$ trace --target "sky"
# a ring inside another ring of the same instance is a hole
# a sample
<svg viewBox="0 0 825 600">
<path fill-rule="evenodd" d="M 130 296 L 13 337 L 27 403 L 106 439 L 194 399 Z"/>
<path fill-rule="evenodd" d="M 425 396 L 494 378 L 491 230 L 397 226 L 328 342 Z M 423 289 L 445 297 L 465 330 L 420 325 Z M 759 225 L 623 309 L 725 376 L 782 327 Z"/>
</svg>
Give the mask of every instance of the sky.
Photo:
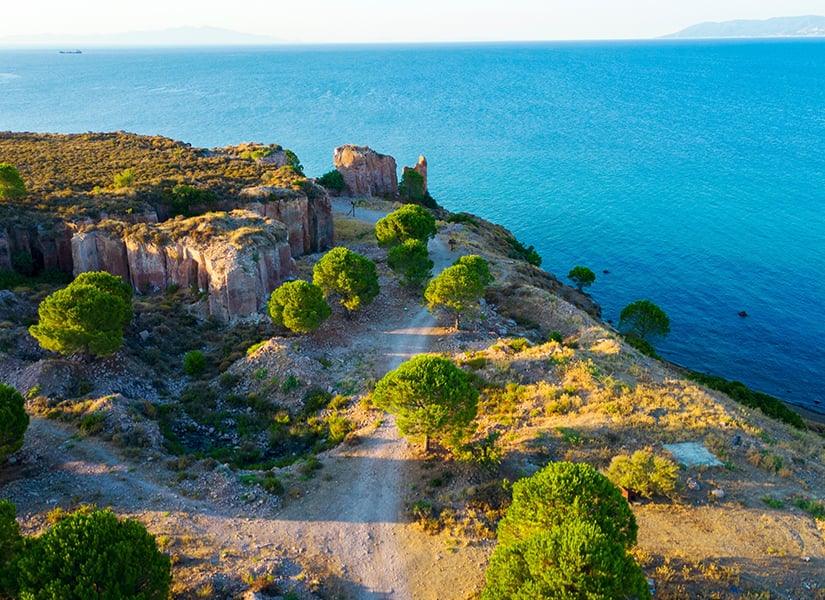
<svg viewBox="0 0 825 600">
<path fill-rule="evenodd" d="M 779 16 L 825 15 L 825 0 L 405 0 L 360 0 L 353 2 L 338 0 L 243 0 L 239 3 L 220 0 L 13 0 L 4 4 L 0 30 L 0 39 L 10 36 L 69 35 L 85 36 L 180 27 L 219 27 L 251 34 L 271 36 L 287 42 L 320 43 L 345 43 L 628 39 L 658 37 L 700 22 L 740 19 L 762 19 Z"/>
</svg>

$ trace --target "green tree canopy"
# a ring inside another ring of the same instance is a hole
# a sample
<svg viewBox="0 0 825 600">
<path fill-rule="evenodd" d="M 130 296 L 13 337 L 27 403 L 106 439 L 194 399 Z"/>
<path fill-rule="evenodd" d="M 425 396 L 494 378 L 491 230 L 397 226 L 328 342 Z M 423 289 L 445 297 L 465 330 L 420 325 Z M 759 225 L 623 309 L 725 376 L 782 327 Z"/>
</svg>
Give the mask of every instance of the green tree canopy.
<svg viewBox="0 0 825 600">
<path fill-rule="evenodd" d="M 29 417 L 24 407 L 24 400 L 21 394 L 13 387 L 0 383 L 0 465 L 4 462 L 6 458 L 21 448 L 24 441 L 24 435 L 29 423 Z"/>
<path fill-rule="evenodd" d="M 0 598 L 17 598 L 17 571 L 16 561 L 22 549 L 23 541 L 16 518 L 16 508 L 9 500 L 1 500 L 0 505 Z"/>
<path fill-rule="evenodd" d="M 399 195 L 403 201 L 408 202 L 421 203 L 425 201 L 426 193 L 424 187 L 424 178 L 422 174 L 412 169 L 405 169 L 402 173 L 402 177 L 399 183 L 398 190 Z"/>
<path fill-rule="evenodd" d="M 392 270 L 402 276 L 404 285 L 412 287 L 420 285 L 432 276 L 433 261 L 430 259 L 426 244 L 419 239 L 409 239 L 390 249 L 387 256 L 387 264 Z"/>
<path fill-rule="evenodd" d="M 286 165 L 293 168 L 301 176 L 305 176 L 304 174 L 303 167 L 298 156 L 290 149 L 285 149 Z"/>
<path fill-rule="evenodd" d="M 103 271 L 80 272 L 70 285 L 90 285 L 101 291 L 112 295 L 121 298 L 126 305 L 126 310 L 123 315 L 122 327 L 124 327 L 130 323 L 133 317 L 132 301 L 134 292 L 130 284 L 126 282 L 119 276 L 114 276 L 107 272 Z"/>
<path fill-rule="evenodd" d="M 635 337 L 649 342 L 651 338 L 666 337 L 670 330 L 670 322 L 665 312 L 658 306 L 649 300 L 637 300 L 622 309 L 618 326 L 619 330 L 629 337 Z"/>
<path fill-rule="evenodd" d="M 375 232 L 379 245 L 383 247 L 392 247 L 400 244 L 409 239 L 416 239 L 425 243 L 435 236 L 437 230 L 434 216 L 426 208 L 413 204 L 407 204 L 385 216 L 376 223 Z"/>
<path fill-rule="evenodd" d="M 464 313 L 476 310 L 479 306 L 479 302 L 484 293 L 484 287 L 476 270 L 464 264 L 457 264 L 443 270 L 439 275 L 431 280 L 423 293 L 428 306 L 431 311 L 441 308 L 453 315 L 456 331 L 460 326 L 460 317 Z"/>
<path fill-rule="evenodd" d="M 498 528 L 498 543 L 486 573 L 487 585 L 481 600 L 586 599 L 599 600 L 627 599 L 648 600 L 651 596 L 643 573 L 628 551 L 636 543 L 637 527 L 634 515 L 619 489 L 589 465 L 560 462 L 550 464 L 531 477 L 520 480 L 513 485 L 513 500 Z"/>
<path fill-rule="evenodd" d="M 431 436 L 451 445 L 462 436 L 464 431 L 476 417 L 477 412 L 478 392 L 471 384 L 466 373 L 457 367 L 448 359 L 432 355 L 418 355 L 388 373 L 376 384 L 373 394 L 374 406 L 396 415 L 399 431 L 405 435 L 424 435 L 426 449 Z"/>
<path fill-rule="evenodd" d="M 303 280 L 296 280 L 284 283 L 272 292 L 268 304 L 268 311 L 275 325 L 281 327 L 285 327 L 293 332 L 308 333 L 317 330 L 320 326 L 331 314 L 331 310 L 324 298 L 323 292 L 319 286 Z"/>
<path fill-rule="evenodd" d="M 530 600 L 591 599 L 615 600 L 629 598 L 643 599 L 651 598 L 646 579 L 632 556 L 628 554 L 622 544 L 612 539 L 592 522 L 574 518 L 565 522 L 564 526 L 554 528 L 508 545 L 499 545 L 494 552 L 486 573 L 487 585 L 481 600 Z"/>
<path fill-rule="evenodd" d="M 313 269 L 313 283 L 322 289 L 325 298 L 338 297 L 340 303 L 347 311 L 347 315 L 371 303 L 379 292 L 379 284 L 375 265 L 371 260 L 344 247 L 336 247 L 325 254 L 316 264 Z"/>
<path fill-rule="evenodd" d="M 635 518 L 627 502 L 617 487 L 591 466 L 583 463 L 555 462 L 551 463 L 531 477 L 519 480 L 513 486 L 513 502 L 498 527 L 498 542 L 507 544 L 526 539 L 536 534 L 562 525 L 571 518 L 580 518 L 593 522 L 612 539 L 629 549 L 636 543 L 638 528 Z"/>
<path fill-rule="evenodd" d="M 76 513 L 57 523 L 52 528 L 30 543 L 18 562 L 21 598 L 28 600 L 79 600 L 106 599 L 139 600 L 167 600 L 171 581 L 170 559 L 158 550 L 154 536 L 150 535 L 142 524 L 133 520 L 119 520 L 111 511 L 94 511 L 86 514 Z"/>
<path fill-rule="evenodd" d="M 81 274 L 68 286 L 47 296 L 38 306 L 39 322 L 29 328 L 30 334 L 35 337 L 43 348 L 69 355 L 83 350 L 86 356 L 107 356 L 117 351 L 122 345 L 124 328 L 132 319 L 131 288 L 119 278 L 104 272 L 91 272 Z"/>
<path fill-rule="evenodd" d="M 494 280 L 489 268 L 489 264 L 487 260 L 480 256 L 475 254 L 462 256 L 455 261 L 453 265 L 464 265 L 472 269 L 478 277 L 481 284 L 485 287 L 491 284 Z"/>
<path fill-rule="evenodd" d="M 27 195 L 25 184 L 17 169 L 13 165 L 6 163 L 0 163 L 0 200 L 21 198 Z"/>
<path fill-rule="evenodd" d="M 570 270 L 567 277 L 575 283 L 579 291 L 582 292 L 584 287 L 588 287 L 594 283 L 596 278 L 592 270 L 585 266 L 577 266 Z"/>
</svg>

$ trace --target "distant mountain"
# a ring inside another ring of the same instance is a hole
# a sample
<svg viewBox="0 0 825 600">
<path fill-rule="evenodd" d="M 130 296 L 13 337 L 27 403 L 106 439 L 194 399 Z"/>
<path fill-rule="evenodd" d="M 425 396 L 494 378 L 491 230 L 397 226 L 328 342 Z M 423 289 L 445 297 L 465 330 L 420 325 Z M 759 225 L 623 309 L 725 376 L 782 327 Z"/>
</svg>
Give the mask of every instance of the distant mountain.
<svg viewBox="0 0 825 600">
<path fill-rule="evenodd" d="M 663 36 L 667 38 L 754 38 L 777 37 L 825 37 L 825 16 L 801 16 L 797 17 L 780 17 L 763 20 L 738 20 L 722 22 L 706 22 L 694 25 L 675 33 Z"/>
<path fill-rule="evenodd" d="M 209 46 L 260 45 L 282 44 L 284 40 L 269 36 L 249 34 L 220 28 L 208 27 L 181 27 L 161 30 L 137 31 L 98 35 L 37 35 L 0 37 L 0 46 L 69 47 L 73 48 L 89 46 Z"/>
</svg>

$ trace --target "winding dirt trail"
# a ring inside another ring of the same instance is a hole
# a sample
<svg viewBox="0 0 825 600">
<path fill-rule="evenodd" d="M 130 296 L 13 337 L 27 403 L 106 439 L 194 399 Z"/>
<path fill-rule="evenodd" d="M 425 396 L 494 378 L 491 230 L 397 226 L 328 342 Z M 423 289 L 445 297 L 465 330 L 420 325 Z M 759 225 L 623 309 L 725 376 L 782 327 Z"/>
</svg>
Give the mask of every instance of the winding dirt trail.
<svg viewBox="0 0 825 600">
<path fill-rule="evenodd" d="M 422 460 L 421 450 L 400 437 L 391 416 L 359 433 L 359 444 L 339 446 L 320 457 L 325 467 L 302 491 L 301 498 L 287 498 L 282 508 L 271 511 L 266 503 L 255 506 L 224 495 L 224 489 L 208 489 L 196 499 L 171 484 L 166 466 L 149 461 L 140 464 L 126 460 L 111 446 L 94 438 L 80 439 L 64 426 L 41 418 L 33 418 L 26 440 L 27 471 L 0 482 L 2 496 L 12 498 L 29 530 L 42 526 L 44 514 L 52 508 L 87 501 L 142 520 L 155 534 L 193 540 L 203 556 L 189 561 L 202 561 L 205 572 L 234 572 L 233 576 L 240 580 L 245 572 L 283 568 L 284 560 L 323 575 L 324 580 L 336 588 L 338 597 L 366 600 L 385 599 L 447 600 L 463 598 L 480 584 L 478 575 L 486 556 L 482 549 L 447 544 L 445 537 L 427 535 L 406 519 L 404 504 Z M 413 356 L 431 350 L 438 339 L 448 334 L 422 305 L 413 305 L 371 329 L 359 332 L 372 347 L 379 376 Z M 437 274 L 459 255 L 448 250 L 446 240 L 437 237 L 428 244 Z M 373 223 L 386 213 L 358 209 L 358 218 Z M 227 482 L 237 480 L 228 472 L 222 475 Z M 335 208 L 341 212 L 350 209 L 348 203 Z M 179 550 L 194 555 L 188 548 Z"/>
</svg>

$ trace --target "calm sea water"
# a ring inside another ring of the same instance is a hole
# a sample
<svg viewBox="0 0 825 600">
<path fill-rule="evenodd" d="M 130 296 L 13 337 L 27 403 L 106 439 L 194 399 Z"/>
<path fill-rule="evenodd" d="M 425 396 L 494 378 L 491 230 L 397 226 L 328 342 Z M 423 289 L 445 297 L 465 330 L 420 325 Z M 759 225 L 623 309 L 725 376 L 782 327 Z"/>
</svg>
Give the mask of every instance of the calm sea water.
<svg viewBox="0 0 825 600">
<path fill-rule="evenodd" d="M 67 132 L 123 130 L 168 136 L 205 148 L 252 141 L 279 143 L 296 151 L 311 176 L 331 169 L 333 147 L 345 143 L 366 144 L 412 166 L 421 152 L 429 159 L 431 192 L 447 209 L 472 212 L 504 225 L 542 254 L 545 268 L 562 278 L 576 264 L 588 265 L 598 275 L 590 293 L 603 306 L 605 318 L 616 320 L 623 305 L 649 297 L 671 317 L 671 335 L 658 346 L 662 355 L 685 366 L 735 379 L 794 403 L 825 411 L 825 43 L 816 41 L 736 42 L 660 42 L 450 46 L 163 50 L 88 50 L 77 56 L 50 51 L 0 51 L 0 130 Z"/>
</svg>

